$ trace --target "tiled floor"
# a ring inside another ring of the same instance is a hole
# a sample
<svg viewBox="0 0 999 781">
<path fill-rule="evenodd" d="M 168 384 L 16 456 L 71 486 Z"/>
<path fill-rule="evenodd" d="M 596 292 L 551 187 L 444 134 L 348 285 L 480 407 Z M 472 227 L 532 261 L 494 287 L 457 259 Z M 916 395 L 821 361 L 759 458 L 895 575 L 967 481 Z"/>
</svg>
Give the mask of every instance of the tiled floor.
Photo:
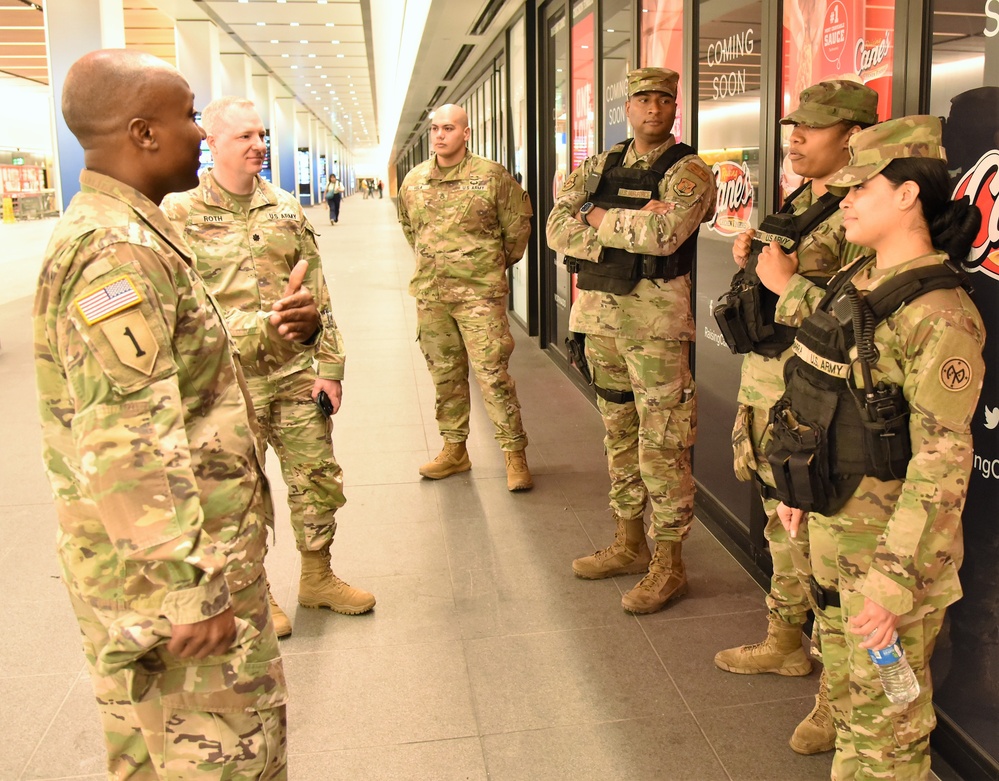
<svg viewBox="0 0 999 781">
<path fill-rule="evenodd" d="M 520 332 L 512 366 L 531 443 L 528 452 L 537 487 L 516 496 L 505 489 L 503 462 L 476 392 L 469 446 L 474 470 L 438 483 L 421 480 L 416 469 L 440 447 L 433 415 L 433 388 L 415 340 L 414 305 L 405 288 L 413 262 L 389 201 L 353 197 L 344 202 L 341 225 L 328 227 L 324 206 L 307 209 L 318 230 L 336 315 L 349 347 L 343 408 L 335 420 L 335 449 L 345 471 L 348 504 L 341 512 L 333 559 L 338 575 L 377 594 L 375 612 L 357 617 L 294 608 L 298 565 L 282 490 L 278 490 L 277 542 L 267 561 L 271 584 L 294 623 L 294 634 L 282 644 L 290 687 L 290 777 L 296 781 L 477 781 L 789 779 L 827 779 L 831 755 L 800 757 L 787 748 L 787 737 L 811 706 L 819 674 L 802 679 L 726 674 L 711 663 L 717 649 L 763 637 L 766 621 L 762 590 L 699 524 L 684 549 L 691 594 L 660 614 L 636 619 L 620 610 L 620 596 L 638 577 L 592 582 L 575 579 L 568 563 L 610 540 L 600 416 L 539 349 Z M 40 464 L 29 324 L 31 293 L 50 222 L 2 227 L 0 310 L 0 581 L 3 640 L 0 644 L 0 779 L 102 779 L 103 746 L 75 623 L 56 571 L 54 517 Z M 277 487 L 282 484 L 272 459 L 268 466 Z"/>
</svg>

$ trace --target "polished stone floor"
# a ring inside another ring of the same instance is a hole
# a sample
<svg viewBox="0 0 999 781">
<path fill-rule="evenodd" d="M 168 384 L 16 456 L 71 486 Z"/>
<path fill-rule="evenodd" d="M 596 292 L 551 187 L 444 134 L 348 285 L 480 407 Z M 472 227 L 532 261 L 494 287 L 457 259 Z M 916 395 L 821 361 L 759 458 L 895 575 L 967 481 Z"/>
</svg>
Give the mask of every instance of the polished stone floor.
<svg viewBox="0 0 999 781">
<path fill-rule="evenodd" d="M 621 611 L 620 597 L 639 577 L 590 582 L 574 578 L 569 561 L 607 543 L 611 535 L 600 418 L 592 406 L 522 331 L 512 363 L 530 442 L 528 454 L 537 487 L 527 494 L 506 492 L 502 458 L 477 393 L 473 391 L 471 472 L 436 483 L 420 479 L 416 469 L 441 447 L 433 416 L 433 388 L 415 340 L 415 308 L 405 289 L 413 262 L 389 201 L 353 197 L 345 201 L 339 226 L 328 226 L 324 206 L 306 209 L 317 228 L 335 313 L 349 349 L 343 408 L 335 419 L 335 450 L 345 472 L 348 503 L 339 514 L 333 566 L 343 579 L 376 593 L 378 605 L 369 615 L 351 617 L 294 607 L 299 566 L 278 471 L 270 460 L 278 504 L 277 535 L 267 564 L 275 595 L 292 617 L 295 633 L 281 644 L 290 687 L 290 778 L 296 781 L 554 781 L 753 780 L 804 781 L 828 778 L 831 755 L 799 757 L 786 746 L 793 728 L 811 707 L 818 677 L 736 676 L 716 670 L 711 658 L 718 649 L 762 638 L 767 623 L 762 590 L 699 523 L 684 548 L 691 593 L 660 614 L 637 618 Z M 30 337 L 31 294 L 51 221 L 0 226 L 0 415 L 0 614 L 5 631 L 0 646 L 0 779 L 102 779 L 103 753 L 96 711 L 73 617 L 56 569 L 54 517 L 40 459 Z"/>
</svg>

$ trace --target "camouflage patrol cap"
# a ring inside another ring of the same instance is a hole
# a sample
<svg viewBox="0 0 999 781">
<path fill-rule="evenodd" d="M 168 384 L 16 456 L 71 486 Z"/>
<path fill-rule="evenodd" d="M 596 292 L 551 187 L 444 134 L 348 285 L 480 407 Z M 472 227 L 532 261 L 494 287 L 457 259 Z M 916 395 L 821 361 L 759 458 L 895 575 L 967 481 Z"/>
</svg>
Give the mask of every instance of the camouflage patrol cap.
<svg viewBox="0 0 999 781">
<path fill-rule="evenodd" d="M 662 92 L 676 98 L 679 74 L 669 69 L 652 67 L 648 67 L 630 71 L 628 75 L 628 98 L 640 92 Z"/>
<path fill-rule="evenodd" d="M 942 136 L 942 126 L 939 117 L 927 115 L 913 115 L 884 122 L 856 133 L 849 141 L 851 156 L 850 163 L 833 176 L 827 183 L 827 188 L 837 194 L 841 194 L 849 188 L 865 182 L 877 175 L 895 159 L 918 158 L 946 160 L 945 150 L 941 144 Z"/>
<path fill-rule="evenodd" d="M 854 81 L 834 79 L 820 82 L 807 88 L 801 92 L 797 109 L 780 120 L 780 124 L 798 124 L 820 128 L 831 126 L 841 121 L 845 121 L 868 125 L 874 125 L 878 120 L 877 113 L 878 95 L 876 91 L 865 85 Z"/>
</svg>

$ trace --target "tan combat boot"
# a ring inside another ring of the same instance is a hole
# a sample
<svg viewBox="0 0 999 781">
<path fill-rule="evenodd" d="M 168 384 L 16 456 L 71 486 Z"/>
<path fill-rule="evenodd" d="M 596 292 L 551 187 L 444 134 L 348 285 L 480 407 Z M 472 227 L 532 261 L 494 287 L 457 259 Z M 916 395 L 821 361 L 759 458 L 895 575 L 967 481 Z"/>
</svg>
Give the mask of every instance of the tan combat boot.
<svg viewBox="0 0 999 781">
<path fill-rule="evenodd" d="M 719 651 L 714 658 L 715 665 L 723 670 L 740 674 L 774 673 L 787 676 L 803 676 L 809 674 L 812 668 L 811 661 L 803 649 L 801 641 L 801 627 L 784 621 L 774 614 L 770 614 L 767 638 L 762 642 Z"/>
<path fill-rule="evenodd" d="M 302 565 L 298 601 L 303 607 L 314 608 L 325 607 L 342 614 L 355 615 L 370 611 L 376 603 L 375 597 L 366 591 L 352 587 L 338 578 L 331 572 L 329 545 L 320 551 L 302 551 Z"/>
<path fill-rule="evenodd" d="M 682 542 L 657 542 L 647 575 L 630 591 L 622 597 L 622 606 L 627 612 L 645 614 L 660 611 L 672 598 L 686 594 L 688 589 L 687 580 L 681 554 Z"/>
<path fill-rule="evenodd" d="M 635 574 L 647 571 L 652 558 L 645 538 L 644 515 L 639 515 L 632 518 L 624 518 L 615 513 L 616 527 L 614 541 L 611 545 L 588 556 L 573 560 L 572 567 L 576 576 L 585 579 L 600 579 L 625 574 Z"/>
<path fill-rule="evenodd" d="M 527 463 L 525 450 L 518 451 L 505 451 L 505 460 L 508 490 L 512 492 L 529 490 L 534 487 L 533 480 Z"/>
<path fill-rule="evenodd" d="M 453 442 L 445 441 L 442 450 L 436 458 L 420 467 L 419 472 L 422 476 L 432 479 L 442 479 L 471 469 L 471 464 L 467 452 L 465 442 Z"/>
<path fill-rule="evenodd" d="M 835 748 L 836 731 L 833 722 L 831 710 L 828 699 L 828 689 L 826 672 L 824 668 L 820 677 L 819 691 L 815 699 L 815 705 L 810 713 L 796 728 L 789 742 L 790 747 L 799 754 L 808 755 L 830 751 Z"/>
<path fill-rule="evenodd" d="M 292 631 L 292 626 L 288 617 L 278 604 L 272 594 L 268 582 L 267 585 L 267 594 L 272 620 L 277 638 L 283 638 L 291 635 Z"/>
</svg>

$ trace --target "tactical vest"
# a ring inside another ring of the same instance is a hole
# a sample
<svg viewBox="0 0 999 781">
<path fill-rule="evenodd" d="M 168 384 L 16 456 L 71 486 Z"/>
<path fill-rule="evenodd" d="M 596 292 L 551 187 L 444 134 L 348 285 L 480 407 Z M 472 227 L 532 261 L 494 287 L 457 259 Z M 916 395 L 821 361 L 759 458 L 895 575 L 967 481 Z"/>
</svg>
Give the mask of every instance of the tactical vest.
<svg viewBox="0 0 999 781">
<path fill-rule="evenodd" d="M 632 253 L 620 248 L 604 247 L 599 263 L 568 257 L 564 259 L 570 271 L 577 274 L 576 287 L 582 290 L 596 290 L 621 295 L 630 294 L 641 279 L 658 279 L 669 280 L 690 273 L 696 254 L 696 230 L 671 255 L 663 256 Z M 602 170 L 591 173 L 584 186 L 589 200 L 596 206 L 606 209 L 619 208 L 639 210 L 651 200 L 659 198 L 659 187 L 667 171 L 684 157 L 697 153 L 692 147 L 681 143 L 674 144 L 660 156 L 648 170 L 625 167 L 620 165 L 632 141 L 628 139 L 619 150 L 610 152 L 605 159 Z"/>
<path fill-rule="evenodd" d="M 752 352 L 769 357 L 776 357 L 785 351 L 794 341 L 796 329 L 774 321 L 779 297 L 762 284 L 757 273 L 758 257 L 763 248 L 775 240 L 788 255 L 795 251 L 810 233 L 839 209 L 841 198 L 828 192 L 800 215 L 792 215 L 793 202 L 809 186 L 807 182 L 789 196 L 780 210 L 766 217 L 754 236 L 746 266 L 734 275 L 730 288 L 719 300 L 714 310 L 714 316 L 728 347 L 735 355 Z M 826 279 L 806 276 L 812 283 L 823 285 Z"/>
<path fill-rule="evenodd" d="M 919 268 L 903 273 L 870 292 L 858 291 L 850 280 L 870 259 L 862 258 L 833 278 L 817 312 L 804 321 L 793 344 L 794 353 L 785 366 L 786 391 L 770 412 L 771 440 L 765 451 L 773 471 L 777 498 L 792 507 L 829 516 L 839 511 L 851 497 L 865 474 L 886 481 L 903 479 L 912 454 L 909 433 L 909 408 L 899 386 L 881 381 L 874 385 L 871 370 L 879 356 L 873 338 L 876 326 L 901 307 L 932 290 L 955 288 L 966 283 L 963 275 L 948 263 Z M 864 384 L 862 390 L 856 387 L 850 349 L 855 346 Z"/>
</svg>

